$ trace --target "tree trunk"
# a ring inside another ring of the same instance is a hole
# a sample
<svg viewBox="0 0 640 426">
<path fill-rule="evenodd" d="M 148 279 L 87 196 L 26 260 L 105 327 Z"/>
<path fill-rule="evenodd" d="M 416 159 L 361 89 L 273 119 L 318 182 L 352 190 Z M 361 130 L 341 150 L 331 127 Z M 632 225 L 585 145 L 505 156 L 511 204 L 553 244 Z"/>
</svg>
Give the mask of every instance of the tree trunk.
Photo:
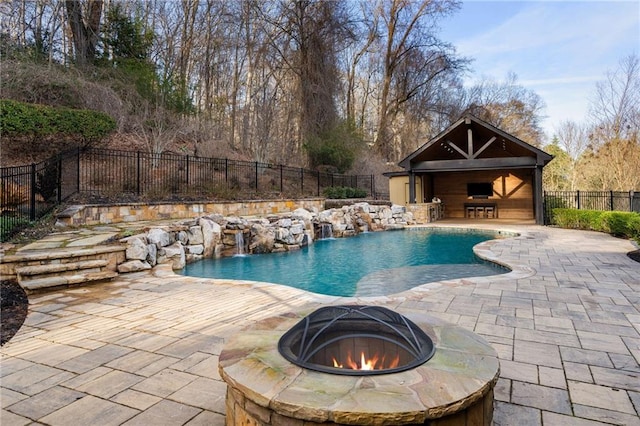
<svg viewBox="0 0 640 426">
<path fill-rule="evenodd" d="M 67 16 L 71 30 L 75 52 L 76 63 L 79 67 L 83 67 L 91 63 L 95 59 L 96 51 L 96 45 L 99 38 L 100 24 L 103 2 L 102 0 L 88 0 L 89 10 L 88 25 L 85 25 L 82 13 L 82 5 L 80 0 L 67 0 L 65 3 Z"/>
</svg>

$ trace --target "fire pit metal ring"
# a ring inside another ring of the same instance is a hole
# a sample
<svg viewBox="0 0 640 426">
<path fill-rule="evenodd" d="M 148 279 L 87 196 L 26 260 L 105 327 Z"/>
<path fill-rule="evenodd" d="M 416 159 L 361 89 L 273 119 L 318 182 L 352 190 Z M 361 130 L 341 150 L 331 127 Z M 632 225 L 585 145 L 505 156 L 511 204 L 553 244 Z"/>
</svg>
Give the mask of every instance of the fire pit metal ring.
<svg viewBox="0 0 640 426">
<path fill-rule="evenodd" d="M 435 347 L 431 339 L 422 329 L 405 317 L 384 307 L 374 306 L 344 305 L 320 308 L 306 317 L 285 333 L 278 342 L 278 349 L 282 356 L 291 362 L 304 368 L 327 373 L 343 375 L 372 375 L 393 373 L 411 369 L 428 361 L 435 352 Z"/>
</svg>

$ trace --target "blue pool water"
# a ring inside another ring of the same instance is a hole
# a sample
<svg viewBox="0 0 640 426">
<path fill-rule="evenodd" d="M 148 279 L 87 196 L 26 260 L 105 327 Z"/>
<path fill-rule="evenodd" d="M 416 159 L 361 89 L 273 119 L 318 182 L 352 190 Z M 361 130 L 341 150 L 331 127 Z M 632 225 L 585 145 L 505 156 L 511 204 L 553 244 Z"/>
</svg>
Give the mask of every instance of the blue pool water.
<svg viewBox="0 0 640 426">
<path fill-rule="evenodd" d="M 509 271 L 479 259 L 472 253 L 472 247 L 483 241 L 496 238 L 497 234 L 484 232 L 463 232 L 425 229 L 366 233 L 353 237 L 315 241 L 311 246 L 292 252 L 230 257 L 204 260 L 187 265 L 181 272 L 185 275 L 201 277 L 259 281 L 282 284 L 321 294 L 341 296 L 377 296 L 397 293 L 425 283 L 449 279 L 477 276 L 497 275 Z"/>
</svg>

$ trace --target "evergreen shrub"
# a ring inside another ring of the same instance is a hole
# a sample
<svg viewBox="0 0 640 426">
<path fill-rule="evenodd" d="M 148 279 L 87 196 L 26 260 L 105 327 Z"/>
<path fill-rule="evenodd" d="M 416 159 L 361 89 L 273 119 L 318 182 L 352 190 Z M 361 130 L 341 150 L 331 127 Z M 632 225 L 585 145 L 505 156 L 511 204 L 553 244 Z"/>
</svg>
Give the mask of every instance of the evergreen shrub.
<svg viewBox="0 0 640 426">
<path fill-rule="evenodd" d="M 358 188 L 346 187 L 328 187 L 323 190 L 323 194 L 326 198 L 333 199 L 342 199 L 361 198 L 365 198 L 367 195 L 367 191 L 363 189 Z"/>
<path fill-rule="evenodd" d="M 640 214 L 633 212 L 584 210 L 558 208 L 552 210 L 552 224 L 564 228 L 590 230 L 608 233 L 615 236 L 625 238 L 632 238 L 640 243 Z"/>
<path fill-rule="evenodd" d="M 86 142 L 98 140 L 106 136 L 116 128 L 116 121 L 107 114 L 97 111 L 66 108 L 58 108 L 42 105 L 25 103 L 7 99 L 0 99 L 0 127 L 4 136 L 9 137 L 17 137 L 26 136 L 36 139 L 52 136 L 66 136 L 79 137 Z"/>
</svg>

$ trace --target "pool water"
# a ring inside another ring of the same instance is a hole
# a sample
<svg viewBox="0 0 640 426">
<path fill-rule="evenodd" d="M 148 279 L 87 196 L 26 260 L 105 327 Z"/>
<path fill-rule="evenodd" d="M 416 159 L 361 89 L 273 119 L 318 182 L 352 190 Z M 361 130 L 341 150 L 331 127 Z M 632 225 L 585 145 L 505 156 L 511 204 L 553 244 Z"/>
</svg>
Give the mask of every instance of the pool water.
<svg viewBox="0 0 640 426">
<path fill-rule="evenodd" d="M 188 265 L 180 272 L 185 275 L 212 278 L 259 281 L 281 284 L 320 294 L 340 296 L 378 296 L 398 293 L 429 282 L 466 277 L 495 275 L 508 272 L 505 268 L 481 260 L 474 255 L 472 247 L 480 242 L 499 237 L 494 233 L 475 231 L 456 231 L 425 229 L 364 233 L 354 237 L 323 240 L 319 240 L 300 250 L 284 253 L 275 253 L 202 260 Z"/>
</svg>

